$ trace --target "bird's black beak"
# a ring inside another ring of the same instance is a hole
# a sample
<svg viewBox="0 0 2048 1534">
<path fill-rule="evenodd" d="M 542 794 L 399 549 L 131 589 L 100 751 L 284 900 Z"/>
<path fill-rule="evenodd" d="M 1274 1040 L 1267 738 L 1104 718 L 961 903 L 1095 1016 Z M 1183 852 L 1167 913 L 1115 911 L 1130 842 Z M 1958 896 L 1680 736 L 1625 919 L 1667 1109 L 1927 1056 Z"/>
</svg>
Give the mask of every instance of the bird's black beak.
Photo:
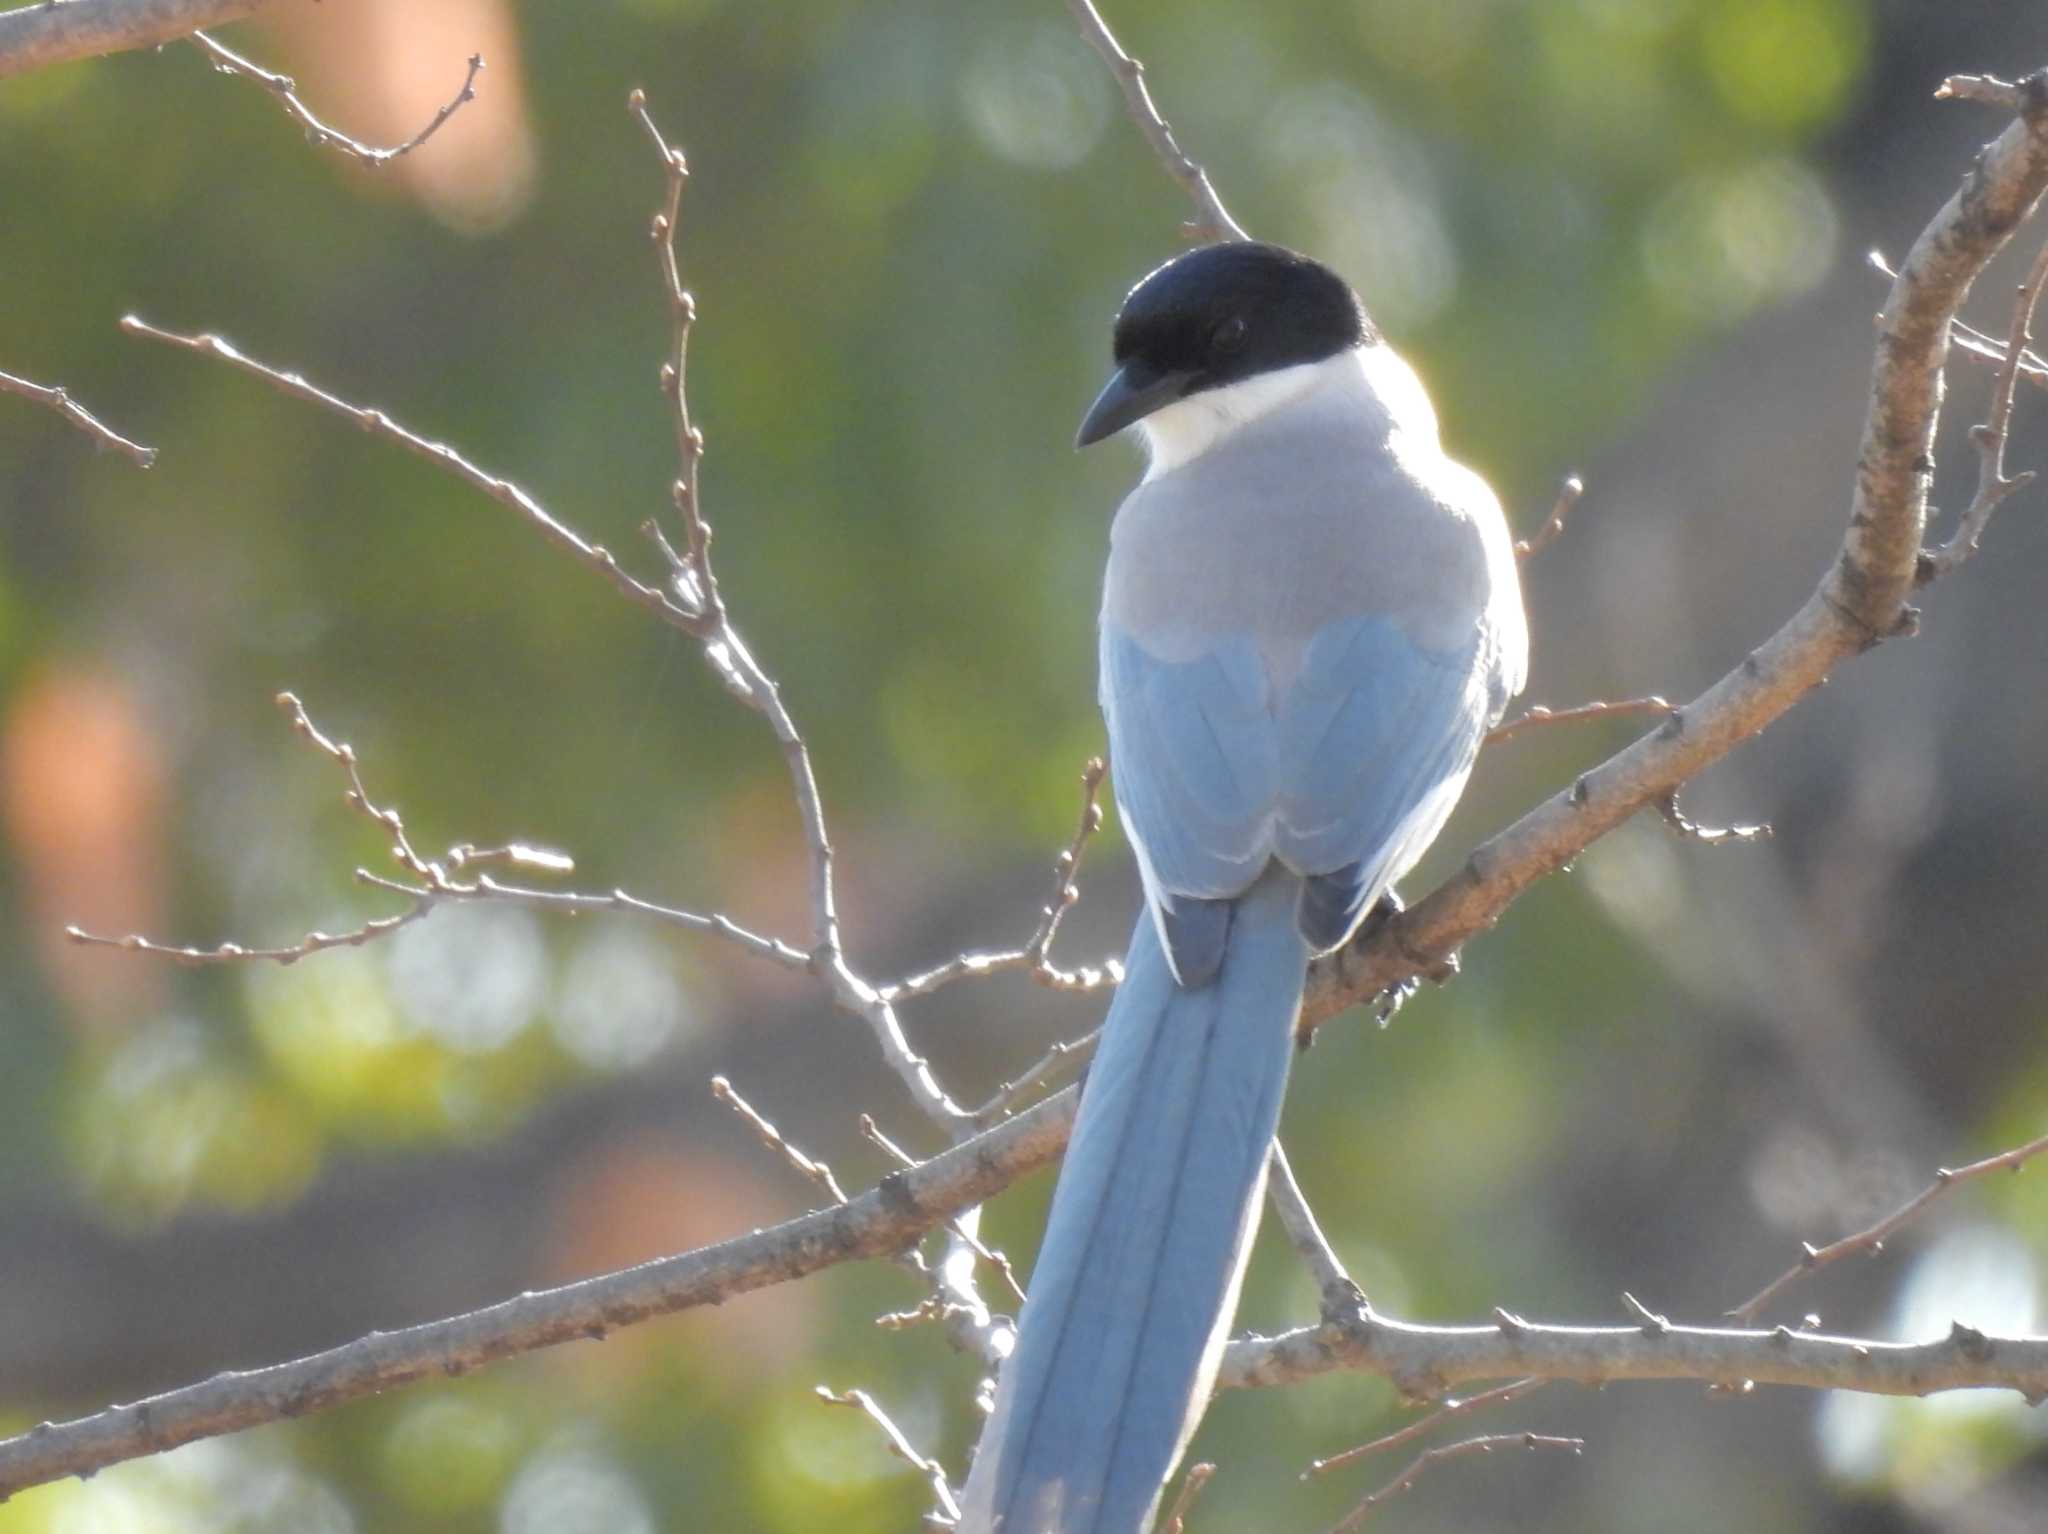
<svg viewBox="0 0 2048 1534">
<path fill-rule="evenodd" d="M 1093 444 L 1127 427 L 1180 398 L 1193 375 L 1183 370 L 1160 371 L 1134 356 L 1113 374 L 1085 415 L 1076 438 L 1076 448 Z"/>
</svg>

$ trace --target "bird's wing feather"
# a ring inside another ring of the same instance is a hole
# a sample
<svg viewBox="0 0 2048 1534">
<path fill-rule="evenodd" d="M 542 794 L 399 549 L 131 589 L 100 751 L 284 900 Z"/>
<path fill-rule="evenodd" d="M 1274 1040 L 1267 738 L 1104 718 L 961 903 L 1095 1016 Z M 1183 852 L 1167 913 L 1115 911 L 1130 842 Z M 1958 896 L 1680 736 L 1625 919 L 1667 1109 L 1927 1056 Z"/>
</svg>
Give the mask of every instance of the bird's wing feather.
<svg viewBox="0 0 2048 1534">
<path fill-rule="evenodd" d="M 1328 625 L 1311 640 L 1299 676 L 1281 701 L 1277 733 L 1279 781 L 1277 850 L 1304 873 L 1329 873 L 1364 861 L 1369 885 L 1382 886 L 1405 867 L 1370 868 L 1382 856 L 1403 857 L 1407 823 L 1441 786 L 1462 779 L 1476 753 L 1489 706 L 1476 640 L 1462 651 L 1438 651 L 1416 644 L 1389 618 L 1363 614 Z"/>
<path fill-rule="evenodd" d="M 1102 632 L 1101 699 L 1110 737 L 1112 771 L 1117 801 L 1131 838 L 1140 848 L 1150 897 L 1170 907 L 1176 897 L 1217 898 L 1238 894 L 1253 881 L 1271 853 L 1274 813 L 1280 790 L 1277 723 L 1265 704 L 1266 682 L 1256 649 L 1248 638 L 1223 636 L 1206 652 L 1186 661 L 1161 660 L 1116 625 L 1105 622 Z"/>
</svg>

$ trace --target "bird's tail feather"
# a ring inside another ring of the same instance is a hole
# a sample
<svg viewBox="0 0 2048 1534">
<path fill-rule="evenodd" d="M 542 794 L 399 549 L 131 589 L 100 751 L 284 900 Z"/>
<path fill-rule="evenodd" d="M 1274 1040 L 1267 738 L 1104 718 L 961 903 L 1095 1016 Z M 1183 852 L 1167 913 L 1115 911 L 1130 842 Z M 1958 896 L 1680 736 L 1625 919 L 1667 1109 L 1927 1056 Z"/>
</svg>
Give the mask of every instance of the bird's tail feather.
<svg viewBox="0 0 2048 1534">
<path fill-rule="evenodd" d="M 1141 1534 L 1206 1402 L 1254 1230 L 1268 1149 L 1279 1116 L 1308 951 L 1295 920 L 1300 881 L 1276 867 L 1237 903 L 1220 971 L 1210 983 L 1187 991 L 1175 985 L 1150 914 L 1141 915 L 1065 1158 L 1014 1352 L 1003 1368 L 996 1403 L 968 1483 L 962 1534 Z"/>
</svg>

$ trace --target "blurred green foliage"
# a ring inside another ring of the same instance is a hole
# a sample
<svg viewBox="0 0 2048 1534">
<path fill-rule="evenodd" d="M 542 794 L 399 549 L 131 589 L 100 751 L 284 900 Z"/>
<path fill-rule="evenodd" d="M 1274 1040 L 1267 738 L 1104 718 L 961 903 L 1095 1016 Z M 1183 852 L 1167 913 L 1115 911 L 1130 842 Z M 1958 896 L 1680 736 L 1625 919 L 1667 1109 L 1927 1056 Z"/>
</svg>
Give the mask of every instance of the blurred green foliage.
<svg viewBox="0 0 2048 1534">
<path fill-rule="evenodd" d="M 687 652 L 460 482 L 222 367 L 119 337 L 119 314 L 221 332 L 518 480 L 587 534 L 636 559 L 674 465 L 654 372 L 667 337 L 644 230 L 661 178 L 622 102 L 636 83 L 691 159 L 681 248 L 700 307 L 689 389 L 711 440 L 704 481 L 726 596 L 805 725 L 843 845 L 875 860 L 848 915 L 856 946 L 932 949 L 902 925 L 986 871 L 1036 865 L 1071 827 L 1075 767 L 1096 749 L 1091 620 L 1106 521 L 1133 469 L 1121 452 L 1066 456 L 1123 289 L 1174 249 L 1182 207 L 1060 6 L 906 0 L 622 0 L 605 7 L 507 1 L 517 56 L 492 58 L 480 90 L 516 99 L 536 165 L 494 219 L 309 148 L 263 93 L 177 48 L 45 71 L 0 85 L 2 367 L 59 382 L 163 457 L 142 475 L 15 400 L 0 400 L 0 703 L 81 676 L 113 676 L 145 728 L 166 937 L 276 942 L 390 909 L 343 876 L 384 851 L 267 702 L 284 685 L 359 752 L 376 797 L 402 806 L 422 846 L 539 836 L 574 852 L 579 878 L 795 928 L 799 853 L 772 745 Z M 1136 0 L 1106 9 L 1242 223 L 1337 263 L 1431 384 L 1452 446 L 1533 515 L 1560 469 L 1618 431 L 1694 348 L 1809 290 L 1844 259 L 1829 136 L 1859 110 L 1873 58 L 1919 26 L 1864 0 L 1233 0 L 1200 9 Z M 14 1188 L 133 1233 L 185 1218 L 277 1212 L 357 1167 L 500 1141 L 570 1097 L 709 1048 L 788 993 L 747 993 L 725 964 L 646 931 L 443 914 L 388 944 L 275 969 L 174 971 L 100 954 L 111 988 L 51 957 L 63 883 L 24 830 L 19 809 L 7 867 L 0 1143 Z M 974 1370 L 928 1335 L 876 1332 L 870 1318 L 916 1298 L 883 1269 L 807 1285 L 802 1345 L 741 1356 L 721 1312 L 610 1341 L 602 1363 L 541 1358 L 24 1496 L 0 1509 L 0 1534 L 203 1530 L 895 1530 L 914 1526 L 923 1492 L 856 1414 L 818 1406 L 813 1381 L 873 1388 L 917 1439 L 962 1461 Z M 1598 1142 L 1599 1103 L 1562 1103 L 1553 1050 L 1647 1028 L 1674 1060 L 1705 1048 L 1675 1017 L 1675 983 L 1586 887 L 1557 884 L 1391 1034 L 1332 1029 L 1298 1080 L 1287 1126 L 1311 1193 L 1369 1194 L 1370 1234 L 1340 1223 L 1345 1254 L 1382 1304 L 1434 1314 L 1608 1302 L 1609 1281 L 1526 1190 Z M 1304 1527 L 1356 1490 L 1286 1486 L 1297 1461 L 1370 1434 L 1393 1398 L 1378 1382 L 1339 1381 L 1219 1406 L 1213 1437 L 1242 1456 L 1204 1499 L 1206 1527 L 1261 1528 L 1272 1496 Z M 1478 790 L 1484 815 L 1552 786 L 1591 739 L 1529 748 Z M 1253 1324 L 1280 1325 L 1314 1308 L 1293 1266 L 1263 1251 L 1246 1298 Z M 1761 1483 L 1701 1504 L 1699 1527 L 1782 1526 L 1796 1494 Z M 1621 1527 L 1563 1492 L 1567 1469 L 1516 1467 L 1562 1528 Z M 1047 1191 L 1042 1178 L 992 1212 L 995 1236 L 1028 1252 Z M 291 37 L 248 28 L 238 43 L 316 86 Z M 2032 1078 L 1986 1142 L 2038 1115 Z M 1658 1114 L 1704 1115 L 1677 1072 Z M 1007 1041 L 978 1066 L 992 1081 L 1030 1055 Z M 2013 1191 L 2015 1221 L 2042 1230 L 2031 1182 Z M 2005 1421 L 1984 1464 L 2030 1443 Z M 468 45 L 430 63 L 452 90 Z M 1662 1174 L 1684 1177 L 1680 1126 Z"/>
</svg>

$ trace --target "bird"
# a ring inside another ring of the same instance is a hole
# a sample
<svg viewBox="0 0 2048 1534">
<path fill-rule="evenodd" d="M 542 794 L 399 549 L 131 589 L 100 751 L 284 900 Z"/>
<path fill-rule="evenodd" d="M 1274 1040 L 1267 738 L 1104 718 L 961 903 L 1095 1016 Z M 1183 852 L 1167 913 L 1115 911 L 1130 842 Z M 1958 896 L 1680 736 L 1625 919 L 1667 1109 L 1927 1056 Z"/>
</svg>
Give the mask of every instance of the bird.
<svg viewBox="0 0 2048 1534">
<path fill-rule="evenodd" d="M 1419 378 L 1378 333 L 1353 289 L 1327 265 L 1279 245 L 1235 240 L 1188 250 L 1144 276 L 1123 300 L 1112 330 L 1113 374 L 1082 418 L 1077 448 L 1137 428 L 1149 462 L 1113 520 L 1100 616 L 1099 689 L 1117 811 L 1138 864 L 1144 901 L 1080 1102 L 1027 1295 L 962 1497 L 961 1534 L 1143 1534 L 1208 1401 L 1252 1242 L 1310 958 L 1345 943 L 1438 834 L 1463 790 L 1484 736 L 1525 681 L 1528 639 L 1513 550 L 1498 500 L 1481 476 L 1444 454 L 1435 411 Z"/>
</svg>

